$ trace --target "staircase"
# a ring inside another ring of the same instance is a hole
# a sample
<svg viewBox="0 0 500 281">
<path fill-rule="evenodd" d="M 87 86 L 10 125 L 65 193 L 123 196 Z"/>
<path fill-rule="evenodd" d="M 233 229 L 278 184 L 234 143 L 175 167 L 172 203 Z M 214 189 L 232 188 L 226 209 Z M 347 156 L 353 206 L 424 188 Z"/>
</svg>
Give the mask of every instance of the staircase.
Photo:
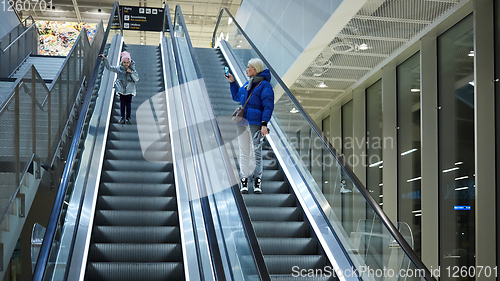
<svg viewBox="0 0 500 281">
<path fill-rule="evenodd" d="M 301 269 L 322 269 L 330 265 L 313 232 L 305 218 L 302 210 L 298 203 L 282 170 L 279 165 L 269 144 L 265 142 L 262 153 L 264 169 L 262 186 L 263 194 L 253 194 L 253 185 L 249 185 L 249 194 L 244 194 L 243 198 L 252 222 L 268 270 L 272 280 L 337 280 L 333 277 L 299 278 L 292 276 L 292 267 L 297 266 Z M 229 88 L 229 83 L 224 76 L 224 58 L 218 49 L 195 48 L 195 52 L 214 112 L 218 119 L 219 126 L 235 172 L 239 179 L 237 168 L 238 147 L 229 145 L 236 137 L 236 128 L 229 118 L 220 118 L 230 116 L 239 103 L 233 102 Z"/>
<path fill-rule="evenodd" d="M 164 91 L 160 48 L 155 46 L 128 45 L 124 49 L 130 52 L 140 77 L 137 86 L 137 96 L 132 99 L 132 124 L 119 124 L 120 114 L 119 98 L 115 97 L 106 146 L 89 253 L 85 280 L 184 280 L 183 260 L 179 226 L 168 126 L 156 126 L 155 124 L 166 124 L 167 112 Z M 148 148 L 146 158 L 141 146 L 141 139 L 159 133 L 164 136 Z M 137 109 L 142 105 L 151 106 L 156 122 L 145 124 L 146 115 Z"/>
</svg>

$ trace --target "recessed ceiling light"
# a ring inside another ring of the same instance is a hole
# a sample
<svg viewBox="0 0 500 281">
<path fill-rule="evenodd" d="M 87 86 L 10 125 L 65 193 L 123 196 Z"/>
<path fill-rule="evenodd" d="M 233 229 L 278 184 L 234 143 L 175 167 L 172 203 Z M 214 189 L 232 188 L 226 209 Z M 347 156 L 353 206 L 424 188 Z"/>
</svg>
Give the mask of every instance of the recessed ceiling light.
<svg viewBox="0 0 500 281">
<path fill-rule="evenodd" d="M 367 50 L 368 49 L 368 45 L 364 43 L 360 45 L 359 46 L 359 50 Z"/>
<path fill-rule="evenodd" d="M 473 57 L 475 56 L 473 55 L 475 55 L 473 50 L 471 50 L 468 54 L 468 56 Z"/>
<path fill-rule="evenodd" d="M 318 87 L 323 88 L 328 87 L 322 80 L 319 85 L 318 86 Z"/>
<path fill-rule="evenodd" d="M 300 111 L 295 108 L 292 108 L 292 110 L 290 110 L 290 113 L 297 113 Z"/>
<path fill-rule="evenodd" d="M 411 89 L 411 92 L 420 92 L 420 89 L 419 89 L 413 88 L 415 89 Z"/>
</svg>

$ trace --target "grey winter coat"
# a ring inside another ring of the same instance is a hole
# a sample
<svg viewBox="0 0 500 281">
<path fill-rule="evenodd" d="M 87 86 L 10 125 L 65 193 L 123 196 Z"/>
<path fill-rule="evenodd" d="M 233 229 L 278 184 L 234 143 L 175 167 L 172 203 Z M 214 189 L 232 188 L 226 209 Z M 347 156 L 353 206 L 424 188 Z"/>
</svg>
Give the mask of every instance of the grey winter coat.
<svg viewBox="0 0 500 281">
<path fill-rule="evenodd" d="M 131 95 L 136 96 L 136 84 L 139 80 L 139 76 L 135 68 L 135 63 L 132 59 L 130 66 L 132 73 L 127 73 L 126 67 L 121 65 L 117 66 L 110 66 L 109 61 L 104 57 L 104 64 L 106 68 L 110 71 L 117 73 L 117 78 L 115 84 L 115 92 L 119 94 L 126 95 Z"/>
</svg>

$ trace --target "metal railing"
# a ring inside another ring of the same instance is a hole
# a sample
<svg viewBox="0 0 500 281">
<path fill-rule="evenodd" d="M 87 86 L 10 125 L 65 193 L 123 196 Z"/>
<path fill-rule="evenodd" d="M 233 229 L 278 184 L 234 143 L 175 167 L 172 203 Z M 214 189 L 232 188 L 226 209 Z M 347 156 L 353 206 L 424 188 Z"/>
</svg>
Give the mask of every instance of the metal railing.
<svg viewBox="0 0 500 281">
<path fill-rule="evenodd" d="M 20 23 L 0 40 L 0 66 L 0 78 L 6 78 L 11 76 L 12 74 L 28 55 L 33 54 L 38 54 L 39 46 L 39 33 L 33 18 L 30 16 Z"/>
<path fill-rule="evenodd" d="M 69 148 L 66 164 L 62 173 L 61 179 L 56 197 L 43 241 L 33 275 L 32 280 L 52 280 L 54 275 L 61 248 L 63 247 L 66 252 L 61 256 L 72 257 L 69 253 L 73 250 L 71 246 L 61 246 L 62 230 L 65 225 L 68 204 L 64 204 L 65 198 L 71 198 L 74 188 L 70 186 L 70 181 L 74 180 L 74 176 L 73 172 L 79 169 L 77 161 L 78 147 L 85 138 L 88 129 L 85 128 L 85 123 L 89 114 L 89 109 L 92 94 L 97 79 L 100 62 L 96 61 L 98 55 L 103 52 L 108 41 L 113 20 L 113 16 L 118 12 L 119 4 L 115 1 L 108 23 L 105 33 L 102 28 L 102 20 L 98 28 L 98 32 L 93 38 L 90 52 L 92 55 L 84 68 L 89 73 L 87 77 L 91 77 L 90 81 L 85 94 L 81 101 L 82 106 L 78 116 L 76 127 Z M 67 274 L 66 263 L 63 272 L 57 272 L 65 277 Z M 75 219 L 74 225 L 78 224 L 79 216 Z M 65 263 L 71 261 L 66 258 Z M 119 33 L 121 33 L 121 21 Z"/>
<path fill-rule="evenodd" d="M 226 41 L 233 49 L 234 53 L 240 60 L 241 65 L 245 65 L 250 58 L 257 57 L 261 59 L 270 71 L 275 82 L 273 84 L 275 93 L 279 94 L 271 121 L 275 129 L 285 134 L 278 145 L 287 150 L 289 154 L 286 160 L 297 168 L 310 193 L 315 195 L 316 205 L 323 211 L 336 235 L 338 240 L 343 244 L 345 254 L 349 256 L 354 265 L 367 266 L 371 269 L 388 268 L 394 264 L 387 264 L 396 261 L 403 269 L 423 272 L 422 276 L 415 279 L 435 280 L 429 271 L 409 244 L 411 238 L 403 237 L 401 229 L 393 224 L 366 188 L 346 163 L 346 159 L 338 153 L 318 126 L 307 113 L 255 45 L 228 10 L 224 8 L 220 13 L 216 28 L 213 33 L 212 46 L 217 46 L 220 41 Z M 351 205 L 343 205 L 349 200 Z"/>
<path fill-rule="evenodd" d="M 83 86 L 84 79 L 89 76 L 92 69 L 85 62 L 90 62 L 93 66 L 98 54 L 97 46 L 90 45 L 85 28 L 80 34 L 58 73 L 50 85 L 47 85 L 33 65 L 24 71 L 10 88 L 0 106 L 0 132 L 2 136 L 0 144 L 0 181 L 2 185 L 0 196 L 0 225 L 3 223 L 10 207 L 18 196 L 22 180 L 32 164 L 33 160 L 37 163 L 36 167 L 43 167 L 50 170 L 58 156 L 62 157 L 67 151 L 63 148 L 66 137 L 71 135 L 68 124 L 72 121 L 68 118 L 76 114 L 81 104 L 77 97 Z M 27 34 L 22 32 L 14 40 L 2 41 L 2 43 L 9 42 L 7 51 L 1 55 L 3 59 L 29 42 Z M 102 24 L 101 22 L 95 37 L 102 37 Z M 36 31 L 35 27 L 24 31 Z M 24 55 L 18 55 L 24 59 Z M 56 178 L 61 175 L 54 175 Z"/>
</svg>

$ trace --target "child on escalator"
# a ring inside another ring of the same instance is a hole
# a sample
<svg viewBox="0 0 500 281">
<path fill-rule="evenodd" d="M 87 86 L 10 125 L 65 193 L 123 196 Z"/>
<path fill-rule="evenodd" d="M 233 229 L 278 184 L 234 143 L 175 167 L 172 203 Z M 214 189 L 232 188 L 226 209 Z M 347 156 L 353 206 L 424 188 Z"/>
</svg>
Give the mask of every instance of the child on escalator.
<svg viewBox="0 0 500 281">
<path fill-rule="evenodd" d="M 115 85 L 115 92 L 119 94 L 120 100 L 120 111 L 121 117 L 119 121 L 120 124 L 125 124 L 123 123 L 131 124 L 130 117 L 131 119 L 131 107 L 132 97 L 136 95 L 136 84 L 139 79 L 139 76 L 135 68 L 135 62 L 131 58 L 130 53 L 125 51 L 121 53 L 121 66 L 110 66 L 109 62 L 103 54 L 98 55 L 104 60 L 106 68 L 110 71 L 117 73 L 117 77 Z"/>
</svg>

